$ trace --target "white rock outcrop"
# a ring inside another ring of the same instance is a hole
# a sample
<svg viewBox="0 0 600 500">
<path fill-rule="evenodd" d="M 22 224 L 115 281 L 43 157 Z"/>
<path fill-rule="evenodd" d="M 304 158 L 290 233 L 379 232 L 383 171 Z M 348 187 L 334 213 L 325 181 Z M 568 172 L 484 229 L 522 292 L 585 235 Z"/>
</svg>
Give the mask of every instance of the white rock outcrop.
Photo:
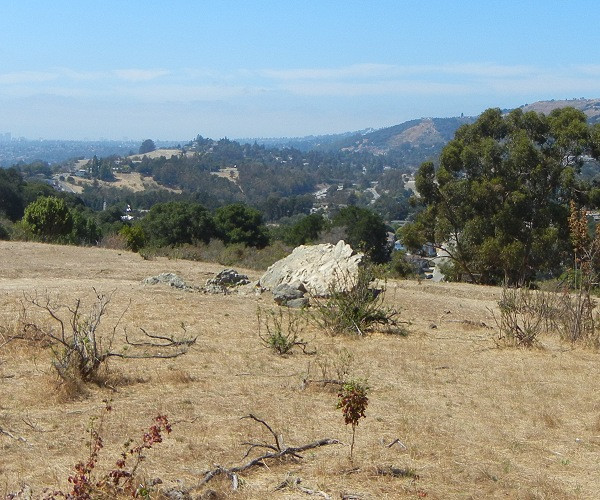
<svg viewBox="0 0 600 500">
<path fill-rule="evenodd" d="M 269 267 L 265 274 L 260 278 L 259 283 L 264 289 L 272 290 L 280 284 L 285 283 L 297 288 L 302 285 L 310 295 L 321 296 L 327 296 L 332 285 L 342 290 L 354 286 L 360 264 L 365 254 L 354 252 L 351 246 L 341 240 L 336 244 L 303 245 L 294 249 L 292 253 Z"/>
</svg>

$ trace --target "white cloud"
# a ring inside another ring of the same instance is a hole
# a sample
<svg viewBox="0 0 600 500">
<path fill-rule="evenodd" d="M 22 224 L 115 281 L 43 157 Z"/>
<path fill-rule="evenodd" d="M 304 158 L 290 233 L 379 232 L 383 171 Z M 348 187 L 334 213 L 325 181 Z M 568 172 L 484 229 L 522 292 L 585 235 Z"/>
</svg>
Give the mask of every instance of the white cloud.
<svg viewBox="0 0 600 500">
<path fill-rule="evenodd" d="M 448 63 L 440 65 L 399 65 L 365 64 L 334 68 L 311 68 L 279 70 L 262 70 L 257 73 L 266 78 L 268 86 L 298 95 L 313 96 L 325 96 L 412 95 L 438 95 L 505 94 L 522 95 L 526 93 L 536 93 L 546 95 L 554 93 L 579 95 L 585 93 L 592 95 L 600 94 L 600 82 L 593 76 L 600 76 L 600 65 L 577 66 L 544 68 L 521 64 L 515 65 L 505 65 L 490 63 L 474 63 L 460 64 Z"/>
<path fill-rule="evenodd" d="M 120 79 L 134 82 L 149 81 L 169 74 L 169 71 L 160 69 L 121 69 L 117 70 L 113 70 L 112 72 L 116 77 Z"/>
<path fill-rule="evenodd" d="M 463 84 L 423 81 L 397 80 L 399 81 L 365 82 L 361 83 L 347 82 L 289 82 L 281 86 L 281 89 L 297 95 L 312 96 L 338 96 L 351 97 L 383 95 L 402 95 L 461 94 L 469 92 L 469 87 Z"/>
<path fill-rule="evenodd" d="M 24 72 L 16 72 L 0 74 L 0 84 L 9 85 L 19 84 L 36 83 L 51 81 L 56 79 L 60 76 L 56 73 L 50 72 L 22 71 Z"/>
<path fill-rule="evenodd" d="M 387 73 L 394 72 L 398 66 L 381 64 L 359 64 L 350 66 L 335 68 L 310 68 L 286 69 L 282 70 L 274 69 L 266 69 L 258 71 L 258 74 L 264 77 L 282 80 L 332 80 L 352 78 L 371 78 L 375 76 L 383 76 Z"/>
</svg>

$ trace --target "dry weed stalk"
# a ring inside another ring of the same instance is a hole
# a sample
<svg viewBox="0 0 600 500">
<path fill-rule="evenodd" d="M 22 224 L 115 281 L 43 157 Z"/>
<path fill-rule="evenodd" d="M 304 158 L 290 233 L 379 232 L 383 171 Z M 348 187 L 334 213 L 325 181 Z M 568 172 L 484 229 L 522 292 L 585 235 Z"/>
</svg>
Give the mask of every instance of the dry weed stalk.
<svg viewBox="0 0 600 500">
<path fill-rule="evenodd" d="M 596 327 L 596 323 L 594 315 L 595 303 L 591 296 L 591 290 L 597 283 L 597 270 L 600 258 L 600 233 L 597 228 L 593 236 L 589 233 L 587 212 L 583 209 L 578 210 L 572 201 L 570 207 L 569 227 L 574 253 L 574 265 L 573 270 L 575 294 L 569 293 L 568 289 L 564 289 L 561 306 L 561 338 L 573 343 L 582 342 L 598 348 L 600 341 L 600 337 Z"/>
<path fill-rule="evenodd" d="M 310 385 L 315 384 L 324 387 L 328 385 L 338 386 L 338 389 L 346 383 L 350 377 L 354 363 L 354 357 L 350 351 L 344 347 L 340 349 L 335 349 L 333 355 L 325 355 L 319 354 L 315 360 L 315 363 L 320 372 L 320 378 L 316 379 L 311 377 L 311 362 L 308 363 L 306 374 L 303 378 L 302 387 L 304 389 Z"/>
<path fill-rule="evenodd" d="M 503 288 L 502 297 L 498 303 L 500 310 L 500 320 L 495 318 L 500 331 L 500 340 L 521 346 L 530 347 L 535 344 L 540 333 L 552 330 L 558 331 L 562 339 L 572 343 L 582 343 L 596 348 L 600 346 L 600 336 L 594 311 L 596 304 L 590 293 L 597 284 L 597 269 L 600 262 L 600 232 L 596 231 L 593 237 L 589 232 L 587 214 L 585 210 L 578 210 L 572 201 L 570 207 L 569 226 L 574 255 L 571 286 L 564 286 L 558 293 Z"/>
</svg>

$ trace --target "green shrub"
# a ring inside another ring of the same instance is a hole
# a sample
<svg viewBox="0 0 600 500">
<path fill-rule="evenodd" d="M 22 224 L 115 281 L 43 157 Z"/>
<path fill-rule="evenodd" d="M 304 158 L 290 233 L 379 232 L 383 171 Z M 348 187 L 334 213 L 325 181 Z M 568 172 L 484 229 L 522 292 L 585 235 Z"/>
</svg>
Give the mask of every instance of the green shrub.
<svg viewBox="0 0 600 500">
<path fill-rule="evenodd" d="M 416 276 L 417 272 L 414 264 L 413 264 L 406 259 L 406 254 L 401 251 L 393 251 L 390 262 L 386 264 L 384 269 L 391 278 L 406 278 Z"/>
<path fill-rule="evenodd" d="M 64 199 L 52 196 L 46 197 L 44 196 L 31 203 L 26 207 L 23 219 L 23 223 L 32 234 L 44 241 L 55 241 L 65 237 L 70 233 L 73 227 L 73 216 Z"/>
<path fill-rule="evenodd" d="M 384 305 L 385 286 L 376 290 L 371 285 L 375 278 L 373 267 L 362 267 L 359 271 L 355 280 L 348 274 L 340 274 L 338 278 L 329 288 L 328 297 L 324 298 L 313 297 L 313 301 L 316 305 L 316 312 L 314 317 L 318 325 L 332 335 L 343 333 L 362 336 L 375 325 L 384 325 L 390 328 L 397 328 L 398 324 L 395 318 L 399 315 L 397 311 Z"/>
<path fill-rule="evenodd" d="M 277 312 L 273 311 L 264 312 L 260 308 L 257 310 L 258 330 L 258 335 L 262 343 L 279 355 L 291 354 L 293 348 L 297 346 L 302 348 L 303 352 L 306 353 L 307 343 L 300 336 L 303 329 L 306 324 L 306 320 L 304 316 L 298 313 L 286 309 L 286 313 L 281 307 Z"/>
<path fill-rule="evenodd" d="M 127 248 L 134 252 L 138 252 L 146 243 L 146 237 L 144 232 L 142 228 L 137 225 L 132 226 L 123 226 L 118 234 L 125 238 Z"/>
</svg>

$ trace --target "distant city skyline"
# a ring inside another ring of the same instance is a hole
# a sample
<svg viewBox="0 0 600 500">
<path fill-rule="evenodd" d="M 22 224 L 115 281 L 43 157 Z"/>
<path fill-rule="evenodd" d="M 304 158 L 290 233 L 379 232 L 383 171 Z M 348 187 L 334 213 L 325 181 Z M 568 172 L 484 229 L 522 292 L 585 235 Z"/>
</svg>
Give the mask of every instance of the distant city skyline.
<svg viewBox="0 0 600 500">
<path fill-rule="evenodd" d="M 476 115 L 490 107 L 511 108 L 540 100 L 600 97 L 600 58 L 594 20 L 600 18 L 600 3 L 590 0 L 473 1 L 467 2 L 381 0 L 369 3 L 349 0 L 343 2 L 325 1 L 223 0 L 216 2 L 186 0 L 131 2 L 83 0 L 79 2 L 35 0 L 5 3 L 0 21 L 0 130 L 18 137 L 54 139 L 191 139 L 198 134 L 212 138 L 289 137 L 328 134 L 395 125 L 414 118 Z"/>
</svg>

